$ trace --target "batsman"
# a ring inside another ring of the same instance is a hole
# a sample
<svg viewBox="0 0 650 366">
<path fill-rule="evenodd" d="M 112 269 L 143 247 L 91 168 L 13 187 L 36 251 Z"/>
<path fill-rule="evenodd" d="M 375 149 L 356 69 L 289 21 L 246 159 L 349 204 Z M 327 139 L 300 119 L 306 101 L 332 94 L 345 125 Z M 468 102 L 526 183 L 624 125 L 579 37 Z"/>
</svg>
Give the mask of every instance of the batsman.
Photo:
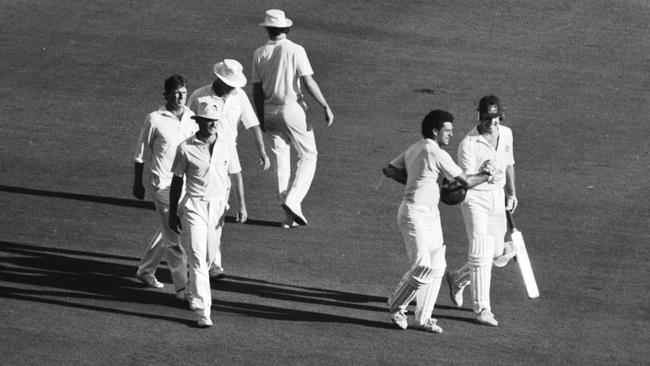
<svg viewBox="0 0 650 366">
<path fill-rule="evenodd" d="M 467 176 L 442 147 L 448 145 L 453 134 L 453 114 L 442 110 L 434 110 L 426 115 L 421 124 L 421 133 L 424 138 L 410 146 L 387 166 L 383 170 L 384 175 L 406 185 L 397 218 L 411 266 L 401 279 L 394 292 L 388 299 L 388 306 L 391 313 L 391 320 L 399 329 L 406 329 L 409 325 L 406 315 L 406 308 L 412 300 L 416 298 L 415 320 L 410 327 L 440 334 L 442 330 L 431 317 L 446 268 L 445 251 L 438 204 L 440 195 L 438 182 L 440 176 L 455 180 L 460 184 L 470 187 L 486 182 L 489 178 L 486 171 Z"/>
<path fill-rule="evenodd" d="M 490 299 L 491 269 L 493 264 L 500 267 L 505 265 L 516 253 L 511 242 L 503 243 L 507 229 L 506 210 L 513 212 L 518 202 L 516 197 L 512 130 L 501 124 L 503 117 L 503 110 L 499 97 L 492 95 L 486 95 L 478 103 L 478 124 L 463 139 L 459 145 L 458 152 L 459 163 L 466 175 L 487 167 L 490 171 L 491 177 L 488 182 L 478 185 L 467 191 L 466 197 L 461 207 L 469 243 L 468 260 L 462 268 L 448 273 L 447 278 L 452 300 L 458 307 L 462 306 L 464 289 L 469 283 L 475 320 L 482 325 L 499 326 L 491 310 Z"/>
</svg>

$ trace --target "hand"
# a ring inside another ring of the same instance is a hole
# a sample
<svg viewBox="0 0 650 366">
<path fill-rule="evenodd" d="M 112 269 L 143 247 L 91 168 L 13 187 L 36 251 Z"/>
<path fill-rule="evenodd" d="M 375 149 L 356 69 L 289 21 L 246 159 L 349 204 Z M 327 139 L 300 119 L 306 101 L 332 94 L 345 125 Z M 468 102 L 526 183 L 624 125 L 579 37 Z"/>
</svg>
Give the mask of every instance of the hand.
<svg viewBox="0 0 650 366">
<path fill-rule="evenodd" d="M 270 160 L 267 154 L 265 153 L 263 153 L 260 155 L 259 164 L 263 167 L 263 171 L 266 171 L 270 168 L 271 164 Z"/>
<path fill-rule="evenodd" d="M 334 121 L 334 116 L 332 111 L 329 106 L 326 106 L 325 109 L 325 121 L 327 122 L 326 126 L 328 127 L 331 126 Z"/>
<path fill-rule="evenodd" d="M 512 195 L 513 196 L 506 196 L 506 210 L 512 212 L 510 213 L 514 213 L 515 210 L 518 205 L 518 200 L 516 196 Z"/>
<path fill-rule="evenodd" d="M 133 196 L 140 200 L 144 199 L 145 195 L 145 189 L 143 185 L 141 184 L 134 184 L 133 187 Z"/>
<path fill-rule="evenodd" d="M 245 206 L 241 206 L 238 213 L 236 220 L 238 223 L 243 224 L 247 221 L 248 216 L 247 214 L 247 210 Z"/>
<path fill-rule="evenodd" d="M 483 174 L 490 175 L 494 175 L 496 168 L 492 161 L 490 160 L 485 160 L 479 169 L 479 172 Z"/>
<path fill-rule="evenodd" d="M 181 221 L 177 214 L 175 213 L 170 212 L 168 222 L 170 229 L 179 235 L 181 230 L 183 229 L 181 223 Z"/>
</svg>

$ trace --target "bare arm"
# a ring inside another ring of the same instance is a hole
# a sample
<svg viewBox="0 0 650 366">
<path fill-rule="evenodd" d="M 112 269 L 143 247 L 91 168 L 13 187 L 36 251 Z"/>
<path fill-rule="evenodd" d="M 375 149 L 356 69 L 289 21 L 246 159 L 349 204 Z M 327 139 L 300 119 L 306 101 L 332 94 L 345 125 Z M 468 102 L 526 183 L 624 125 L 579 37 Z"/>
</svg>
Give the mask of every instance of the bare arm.
<svg viewBox="0 0 650 366">
<path fill-rule="evenodd" d="M 253 95 L 254 105 L 260 124 L 262 131 L 266 132 L 265 126 L 264 115 L 264 93 L 261 82 L 253 83 Z"/>
<path fill-rule="evenodd" d="M 459 182 L 463 185 L 468 189 L 472 188 L 478 185 L 488 181 L 490 176 L 483 172 L 478 174 L 467 175 L 463 173 L 454 179 Z"/>
<path fill-rule="evenodd" d="M 516 195 L 515 180 L 515 172 L 514 165 L 510 165 L 506 167 L 506 183 L 504 188 L 506 196 L 506 210 L 511 211 L 513 214 L 518 204 L 518 200 Z"/>
<path fill-rule="evenodd" d="M 237 221 L 244 224 L 247 220 L 247 211 L 245 199 L 244 190 L 243 178 L 241 172 L 237 172 L 239 173 L 230 174 L 230 178 L 233 183 L 236 187 L 236 192 L 239 203 L 239 210 L 238 214 Z"/>
<path fill-rule="evenodd" d="M 170 227 L 174 232 L 179 233 L 182 228 L 181 222 L 177 212 L 178 210 L 178 204 L 182 191 L 183 182 L 183 178 L 178 176 L 174 175 L 172 181 L 170 189 L 169 206 L 169 214 L 168 223 Z"/>
<path fill-rule="evenodd" d="M 327 126 L 329 126 L 333 123 L 334 119 L 333 114 L 322 93 L 318 85 L 311 75 L 301 76 L 301 80 L 309 92 L 320 105 L 324 109 L 325 115 L 325 119 L 327 123 Z"/>
<path fill-rule="evenodd" d="M 382 169 L 382 171 L 385 176 L 395 180 L 396 181 L 402 184 L 406 184 L 407 180 L 407 173 L 405 169 L 400 169 L 396 167 L 391 164 L 388 165 Z"/>
<path fill-rule="evenodd" d="M 134 164 L 134 175 L 133 192 L 133 196 L 139 199 L 144 199 L 145 193 L 145 189 L 143 183 L 143 179 L 144 164 L 136 162 Z"/>
<path fill-rule="evenodd" d="M 259 153 L 260 159 L 260 163 L 263 167 L 264 172 L 270 168 L 270 160 L 266 152 L 261 129 L 260 126 L 254 126 L 249 129 L 251 134 L 253 134 L 256 145 Z"/>
</svg>

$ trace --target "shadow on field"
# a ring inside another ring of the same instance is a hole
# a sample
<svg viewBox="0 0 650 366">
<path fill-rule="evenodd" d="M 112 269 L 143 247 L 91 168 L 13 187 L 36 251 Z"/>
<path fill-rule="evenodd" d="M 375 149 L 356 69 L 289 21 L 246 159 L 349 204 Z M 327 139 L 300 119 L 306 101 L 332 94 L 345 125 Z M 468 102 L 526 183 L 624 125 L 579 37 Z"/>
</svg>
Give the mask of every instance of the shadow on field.
<svg viewBox="0 0 650 366">
<path fill-rule="evenodd" d="M 155 209 L 153 202 L 143 200 L 119 198 L 72 193 L 62 192 L 43 190 L 12 186 L 0 185 L 0 192 L 5 192 L 31 195 L 49 197 L 69 199 L 111 205 L 126 207 L 139 208 L 153 210 Z M 270 221 L 253 219 L 249 218 L 244 224 L 249 225 L 278 227 L 282 224 L 277 221 Z M 230 223 L 237 223 L 237 218 L 233 216 L 226 216 L 225 222 Z"/>
<path fill-rule="evenodd" d="M 76 308 L 171 321 L 194 326 L 194 321 L 172 316 L 139 311 L 140 307 L 134 305 L 161 305 L 182 309 L 186 306 L 178 301 L 173 293 L 147 288 L 134 278 L 137 259 L 132 257 L 54 248 L 0 241 L 0 297 Z M 384 312 L 386 307 L 368 305 L 364 303 L 385 303 L 385 298 L 341 291 L 289 285 L 235 276 L 230 276 L 225 280 L 213 282 L 213 290 L 251 295 L 266 299 L 281 300 L 302 304 L 331 306 L 342 314 L 347 313 L 340 308 Z M 391 327 L 389 323 L 340 315 L 250 303 L 222 301 L 223 296 L 214 296 L 213 310 L 270 319 L 304 321 L 345 323 L 384 328 Z M 157 274 L 160 280 L 166 283 L 171 283 L 169 271 L 161 268 Z"/>
</svg>

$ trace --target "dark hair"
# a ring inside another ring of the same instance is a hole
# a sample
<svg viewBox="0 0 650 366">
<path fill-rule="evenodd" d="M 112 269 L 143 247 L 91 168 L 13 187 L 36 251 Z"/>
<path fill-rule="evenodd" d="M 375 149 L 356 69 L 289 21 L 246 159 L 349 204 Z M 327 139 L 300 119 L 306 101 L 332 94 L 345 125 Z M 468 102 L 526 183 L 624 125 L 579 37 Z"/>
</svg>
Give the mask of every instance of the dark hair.
<svg viewBox="0 0 650 366">
<path fill-rule="evenodd" d="M 422 135 L 426 138 L 432 139 L 434 138 L 433 131 L 436 130 L 440 130 L 445 122 L 449 122 L 453 123 L 454 119 L 453 115 L 449 112 L 442 110 L 433 110 L 426 115 L 422 121 L 421 130 Z"/>
<path fill-rule="evenodd" d="M 179 88 L 187 86 L 187 82 L 185 78 L 182 76 L 178 74 L 174 74 L 165 80 L 164 87 L 165 93 L 170 93 L 174 91 Z"/>
<path fill-rule="evenodd" d="M 266 27 L 266 28 L 269 38 L 274 38 L 284 33 L 285 34 L 289 33 L 290 28 L 288 27 L 281 28 L 277 27 Z"/>
</svg>

